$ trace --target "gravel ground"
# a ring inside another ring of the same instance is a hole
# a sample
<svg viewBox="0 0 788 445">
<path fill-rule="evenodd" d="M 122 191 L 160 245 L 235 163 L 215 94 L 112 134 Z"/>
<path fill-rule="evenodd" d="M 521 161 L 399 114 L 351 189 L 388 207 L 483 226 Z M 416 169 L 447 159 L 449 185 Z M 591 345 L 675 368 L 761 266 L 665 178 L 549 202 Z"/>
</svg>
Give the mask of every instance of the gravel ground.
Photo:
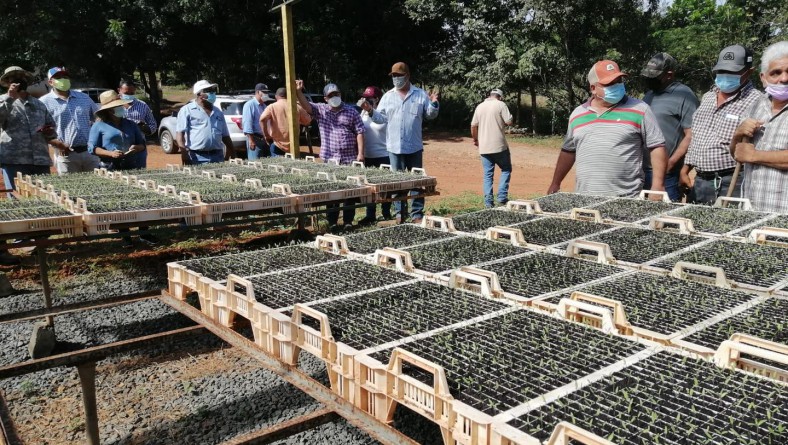
<svg viewBox="0 0 788 445">
<path fill-rule="evenodd" d="M 74 347 L 79 348 L 94 346 L 128 339 L 193 325 L 190 320 L 156 299 L 152 299 L 101 309 L 64 314 L 55 317 L 55 331 L 58 342 L 75 343 Z M 22 362 L 28 358 L 28 345 L 35 320 L 28 321 L 5 323 L 0 324 L 0 365 Z"/>
<path fill-rule="evenodd" d="M 53 306 L 87 301 L 166 288 L 167 282 L 165 274 L 160 277 L 144 273 L 136 274 L 132 272 L 113 270 L 107 270 L 97 274 L 79 275 L 63 279 L 51 280 Z M 20 293 L 0 299 L 0 314 L 12 313 L 35 309 L 44 308 L 44 298 L 40 285 L 27 282 L 11 282 Z"/>
</svg>

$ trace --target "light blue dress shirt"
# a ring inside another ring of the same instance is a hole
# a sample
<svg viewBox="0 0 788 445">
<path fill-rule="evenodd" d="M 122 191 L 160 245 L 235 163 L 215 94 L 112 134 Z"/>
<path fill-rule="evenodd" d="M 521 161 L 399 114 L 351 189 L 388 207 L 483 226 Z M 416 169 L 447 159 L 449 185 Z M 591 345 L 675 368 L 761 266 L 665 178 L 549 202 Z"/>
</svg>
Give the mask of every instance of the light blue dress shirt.
<svg viewBox="0 0 788 445">
<path fill-rule="evenodd" d="M 54 120 L 58 139 L 70 147 L 76 147 L 87 146 L 88 142 L 90 129 L 95 113 L 99 108 L 98 104 L 92 101 L 88 95 L 79 91 L 71 90 L 67 99 L 61 99 L 54 90 L 40 98 L 46 106 Z"/>
<path fill-rule="evenodd" d="M 225 117 L 221 110 L 214 105 L 210 117 L 201 106 L 197 105 L 194 101 L 191 101 L 181 108 L 178 114 L 177 119 L 176 131 L 185 133 L 185 144 L 188 149 L 194 151 L 203 151 L 224 150 L 224 145 L 221 138 L 225 136 L 230 137 L 229 129 L 226 124 Z"/>
<path fill-rule="evenodd" d="M 422 129 L 422 124 L 425 119 L 431 120 L 437 117 L 439 110 L 438 106 L 432 104 L 428 95 L 423 89 L 411 85 L 409 91 L 403 100 L 396 88 L 385 93 L 372 117 L 372 121 L 379 124 L 387 123 L 387 148 L 389 152 L 396 154 L 412 154 L 423 150 Z"/>
<path fill-rule="evenodd" d="M 266 107 L 266 104 L 260 104 L 256 98 L 253 98 L 244 103 L 242 113 L 242 129 L 244 134 L 254 134 L 263 135 L 259 122 L 261 116 Z"/>
</svg>

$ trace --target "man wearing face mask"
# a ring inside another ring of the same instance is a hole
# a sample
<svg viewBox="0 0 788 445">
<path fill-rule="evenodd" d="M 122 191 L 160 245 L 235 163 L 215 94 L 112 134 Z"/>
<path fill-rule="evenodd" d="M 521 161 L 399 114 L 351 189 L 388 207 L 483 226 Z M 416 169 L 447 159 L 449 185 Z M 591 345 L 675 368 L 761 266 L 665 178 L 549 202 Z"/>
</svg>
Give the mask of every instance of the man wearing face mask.
<svg viewBox="0 0 788 445">
<path fill-rule="evenodd" d="M 327 103 L 323 104 L 317 104 L 309 102 L 303 93 L 304 84 L 302 80 L 296 80 L 296 88 L 299 103 L 308 114 L 318 121 L 321 140 L 320 156 L 325 162 L 335 161 L 343 165 L 348 165 L 355 161 L 364 161 L 364 136 L 365 128 L 360 116 L 356 109 L 342 102 L 341 92 L 336 84 L 330 83 L 324 87 L 324 97 Z M 331 231 L 338 231 L 338 210 L 333 210 L 339 204 L 329 204 L 327 214 L 328 223 Z M 344 229 L 350 229 L 355 216 L 355 208 L 350 208 L 343 211 L 343 217 Z M 353 201 L 345 201 L 345 205 L 353 204 Z"/>
<path fill-rule="evenodd" d="M 667 156 L 664 146 L 665 141 L 656 118 L 647 104 L 640 100 L 627 96 L 623 80 L 626 76 L 612 60 L 602 60 L 593 66 L 587 76 L 591 93 L 589 101 L 576 108 L 570 116 L 567 132 L 548 193 L 557 193 L 560 189 L 561 183 L 572 166 L 576 165 L 575 192 L 611 196 L 633 197 L 641 191 L 644 183 L 643 156 L 649 154 L 653 171 L 652 190 L 662 191 L 667 162 Z"/>
<path fill-rule="evenodd" d="M 0 85 L 8 89 L 6 94 L 0 96 L 0 163 L 5 179 L 5 189 L 10 190 L 16 189 L 14 179 L 18 172 L 28 175 L 48 174 L 52 163 L 49 154 L 48 144 L 67 148 L 56 138 L 55 123 L 47 108 L 42 102 L 28 94 L 27 87 L 33 79 L 32 74 L 17 66 L 13 66 L 6 69 L 0 79 Z"/>
<path fill-rule="evenodd" d="M 99 166 L 99 159 L 88 151 L 88 143 L 90 128 L 95 118 L 94 114 L 99 107 L 88 95 L 71 89 L 70 75 L 64 67 L 53 67 L 48 72 L 49 84 L 53 90 L 41 98 L 54 120 L 58 138 L 64 144 L 59 146 L 49 143 L 56 149 L 56 166 L 59 174 L 79 172 L 90 172 Z"/>
<path fill-rule="evenodd" d="M 266 157 L 270 156 L 269 148 L 265 141 L 264 132 L 261 128 L 260 123 L 260 118 L 266 108 L 265 101 L 268 97 L 267 93 L 268 89 L 267 85 L 258 82 L 255 87 L 255 96 L 244 103 L 242 111 L 242 128 L 247 140 L 247 160 L 256 160 L 262 157 Z"/>
<path fill-rule="evenodd" d="M 120 82 L 118 92 L 122 100 L 131 101 L 125 106 L 126 114 L 125 118 L 137 124 L 144 135 L 149 136 L 155 134 L 158 127 L 156 120 L 150 107 L 144 102 L 136 98 L 136 86 L 133 80 L 125 79 Z"/>
<path fill-rule="evenodd" d="M 387 146 L 392 168 L 396 170 L 407 170 L 423 167 L 423 148 L 422 129 L 423 121 L 437 118 L 439 111 L 439 94 L 435 92 L 429 93 L 411 84 L 410 71 L 408 65 L 402 62 L 397 62 L 392 67 L 390 74 L 394 88 L 384 94 L 376 110 L 372 111 L 372 107 L 362 106 L 365 111 L 370 112 L 372 121 L 379 124 L 387 124 Z M 424 198 L 411 199 L 410 214 L 411 222 L 418 224 L 423 220 Z M 408 201 L 394 201 L 397 223 L 403 222 L 408 214 Z M 420 193 L 416 190 L 411 190 L 408 195 L 415 195 Z M 392 196 L 397 199 L 403 195 L 398 193 Z"/>
<path fill-rule="evenodd" d="M 743 116 L 744 120 L 735 132 L 731 146 L 731 155 L 744 166 L 742 196 L 749 199 L 756 210 L 772 212 L 788 213 L 788 41 L 782 41 L 767 47 L 762 57 L 760 78 L 767 94 L 759 96 L 754 105 Z M 744 137 L 751 138 L 752 143 L 743 142 Z"/>
<path fill-rule="evenodd" d="M 183 165 L 212 163 L 230 159 L 233 153 L 233 145 L 224 115 L 220 109 L 213 105 L 216 99 L 217 85 L 206 80 L 200 80 L 194 84 L 193 91 L 195 98 L 180 109 L 177 117 L 176 134 L 176 141 L 181 154 Z"/>
<path fill-rule="evenodd" d="M 690 88 L 675 79 L 675 72 L 678 66 L 677 61 L 667 53 L 658 53 L 651 58 L 641 73 L 648 89 L 643 100 L 650 106 L 658 121 L 665 140 L 668 157 L 668 165 L 664 183 L 666 191 L 672 201 L 680 201 L 681 195 L 678 184 L 679 176 L 685 155 L 691 139 L 692 117 L 699 104 L 698 99 Z M 647 155 L 644 159 L 644 170 L 646 177 L 644 188 L 650 189 L 652 174 L 650 159 Z"/>
<path fill-rule="evenodd" d="M 384 164 L 389 164 L 389 157 L 386 144 L 386 125 L 373 122 L 371 116 L 372 111 L 366 111 L 362 109 L 368 106 L 373 110 L 376 109 L 383 94 L 381 90 L 375 86 L 368 86 L 362 94 L 362 98 L 358 103 L 362 107 L 361 118 L 365 127 L 364 138 L 365 156 L 364 165 L 367 167 L 377 168 Z M 359 221 L 359 225 L 370 225 L 376 223 L 376 204 L 373 203 L 366 206 L 366 215 L 363 219 Z M 392 219 L 390 202 L 381 203 L 382 217 L 383 221 Z"/>
<path fill-rule="evenodd" d="M 753 71 L 753 57 L 751 51 L 740 45 L 733 45 L 723 49 L 719 54 L 718 61 L 712 70 L 715 76 L 715 84 L 709 92 L 705 93 L 693 118 L 692 129 L 692 137 L 680 176 L 680 185 L 689 193 L 688 202 L 711 205 L 720 196 L 726 194 L 733 177 L 736 162 L 730 153 L 730 146 L 735 131 L 742 120 L 741 116 L 758 100 L 759 94 L 753 87 L 750 77 Z M 737 181 L 732 197 L 741 197 L 741 181 Z M 688 175 L 693 168 L 696 173 L 694 179 Z"/>
</svg>

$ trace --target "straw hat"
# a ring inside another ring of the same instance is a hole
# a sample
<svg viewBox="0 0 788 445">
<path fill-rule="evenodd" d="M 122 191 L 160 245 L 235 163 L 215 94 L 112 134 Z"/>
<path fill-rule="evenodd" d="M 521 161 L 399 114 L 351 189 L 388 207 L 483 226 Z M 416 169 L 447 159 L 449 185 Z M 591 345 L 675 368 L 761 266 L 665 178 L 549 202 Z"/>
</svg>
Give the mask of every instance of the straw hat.
<svg viewBox="0 0 788 445">
<path fill-rule="evenodd" d="M 10 86 L 9 78 L 14 74 L 20 73 L 24 75 L 29 83 L 33 83 L 34 79 L 33 75 L 29 72 L 18 66 L 13 66 L 6 68 L 2 76 L 0 76 L 0 86 L 6 87 L 6 88 Z"/>
<path fill-rule="evenodd" d="M 98 111 L 100 111 L 120 106 L 131 103 L 131 100 L 124 100 L 119 98 L 119 94 L 114 90 L 109 90 L 100 94 L 99 98 L 101 106 Z"/>
</svg>

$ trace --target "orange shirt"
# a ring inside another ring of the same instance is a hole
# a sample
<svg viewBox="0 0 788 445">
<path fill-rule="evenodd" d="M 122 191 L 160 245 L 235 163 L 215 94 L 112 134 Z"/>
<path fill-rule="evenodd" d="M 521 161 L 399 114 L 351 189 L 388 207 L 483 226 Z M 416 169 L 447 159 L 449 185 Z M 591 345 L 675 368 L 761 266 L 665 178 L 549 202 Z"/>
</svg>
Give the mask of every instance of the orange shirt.
<svg viewBox="0 0 788 445">
<path fill-rule="evenodd" d="M 282 98 L 278 98 L 276 102 L 265 109 L 261 116 L 261 123 L 270 119 L 270 124 L 266 124 L 270 134 L 277 146 L 285 151 L 290 150 L 289 127 L 287 115 L 289 111 L 289 104 L 287 99 Z M 299 124 L 308 126 L 311 121 L 311 116 L 298 104 Z"/>
</svg>

